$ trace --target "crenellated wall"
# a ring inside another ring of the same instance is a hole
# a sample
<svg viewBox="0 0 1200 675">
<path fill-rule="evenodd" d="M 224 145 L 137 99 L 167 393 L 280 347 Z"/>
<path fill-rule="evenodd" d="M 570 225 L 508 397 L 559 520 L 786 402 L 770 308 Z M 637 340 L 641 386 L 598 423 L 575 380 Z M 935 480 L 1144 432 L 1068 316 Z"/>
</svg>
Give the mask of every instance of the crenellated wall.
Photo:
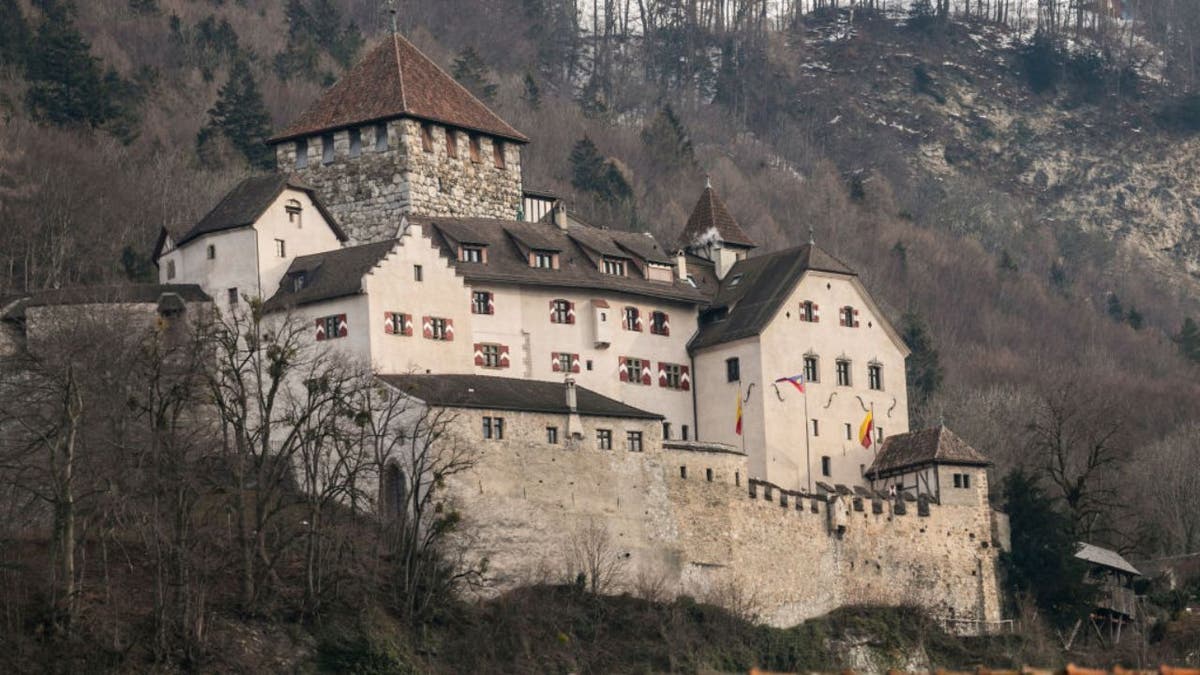
<svg viewBox="0 0 1200 675">
<path fill-rule="evenodd" d="M 668 442 L 637 453 L 544 445 L 523 437 L 488 445 L 474 471 L 451 486 L 478 555 L 486 558 L 497 590 L 548 579 L 562 579 L 570 563 L 572 542 L 594 522 L 609 532 L 613 554 L 622 560 L 621 583 L 609 590 L 619 592 L 652 582 L 668 590 L 718 602 L 750 604 L 764 622 L 785 627 L 847 604 L 920 605 L 939 618 L 991 621 L 1000 620 L 997 560 L 984 482 L 980 502 L 953 506 L 834 495 L 801 495 L 746 477 L 746 458 L 741 453 L 720 447 Z"/>
</svg>

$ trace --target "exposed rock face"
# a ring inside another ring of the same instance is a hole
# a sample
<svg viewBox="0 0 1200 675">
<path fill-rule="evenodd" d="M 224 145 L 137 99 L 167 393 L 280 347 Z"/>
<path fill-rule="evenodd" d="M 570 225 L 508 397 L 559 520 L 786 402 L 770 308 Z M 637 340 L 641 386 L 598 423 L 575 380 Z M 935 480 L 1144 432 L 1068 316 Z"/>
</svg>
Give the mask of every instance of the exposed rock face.
<svg viewBox="0 0 1200 675">
<path fill-rule="evenodd" d="M 294 173 L 318 191 L 324 203 L 350 237 L 352 245 L 396 237 L 402 215 L 411 214 L 426 216 L 484 217 L 517 219 L 522 197 L 520 145 L 500 139 L 433 124 L 424 125 L 413 119 L 401 119 L 357 128 L 360 142 L 354 142 L 348 129 L 295 141 L 282 142 L 275 147 L 280 170 Z M 325 150 L 328 138 L 332 138 L 332 153 Z M 306 151 L 306 157 L 298 161 L 297 151 Z M 379 140 L 385 129 L 386 142 Z"/>
</svg>

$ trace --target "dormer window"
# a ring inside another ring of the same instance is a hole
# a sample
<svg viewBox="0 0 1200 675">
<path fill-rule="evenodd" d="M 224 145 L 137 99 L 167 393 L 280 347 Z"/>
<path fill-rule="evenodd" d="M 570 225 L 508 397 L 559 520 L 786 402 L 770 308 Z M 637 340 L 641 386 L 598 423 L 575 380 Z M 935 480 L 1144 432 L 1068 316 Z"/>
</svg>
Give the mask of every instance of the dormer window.
<svg viewBox="0 0 1200 675">
<path fill-rule="evenodd" d="M 545 269 L 552 269 L 556 268 L 555 261 L 556 254 L 552 251 L 538 250 L 533 250 L 530 255 L 531 267 Z"/>
<path fill-rule="evenodd" d="M 285 205 L 285 210 L 288 216 L 289 223 L 295 224 L 298 228 L 302 227 L 302 220 L 301 216 L 302 212 L 302 207 L 300 202 L 295 199 L 289 199 Z"/>
<path fill-rule="evenodd" d="M 480 136 L 472 134 L 469 139 L 469 155 L 472 163 L 480 163 L 482 153 Z"/>
<path fill-rule="evenodd" d="M 603 270 L 605 274 L 617 276 L 625 276 L 626 268 L 626 264 L 624 260 L 613 258 L 605 258 L 603 261 Z"/>
<path fill-rule="evenodd" d="M 308 163 L 308 143 L 306 139 L 300 139 L 295 142 L 296 162 L 296 168 L 306 168 Z"/>
<path fill-rule="evenodd" d="M 735 287 L 740 284 L 743 275 L 739 274 L 732 277 L 729 282 L 729 287 Z"/>
<path fill-rule="evenodd" d="M 476 245 L 465 245 L 460 247 L 459 262 L 482 263 L 486 263 L 486 252 L 484 246 Z"/>
<path fill-rule="evenodd" d="M 289 278 L 291 286 L 291 291 L 294 293 L 300 292 L 305 287 L 306 281 L 306 272 L 297 272 L 289 275 Z"/>
</svg>

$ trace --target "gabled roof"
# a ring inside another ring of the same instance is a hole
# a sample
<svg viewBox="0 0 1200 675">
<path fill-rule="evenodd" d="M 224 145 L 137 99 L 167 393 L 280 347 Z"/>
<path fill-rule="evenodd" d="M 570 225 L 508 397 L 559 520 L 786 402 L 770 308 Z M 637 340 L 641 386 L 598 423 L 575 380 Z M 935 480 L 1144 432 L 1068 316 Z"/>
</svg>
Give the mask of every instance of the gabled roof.
<svg viewBox="0 0 1200 675">
<path fill-rule="evenodd" d="M 395 238 L 377 242 L 298 257 L 293 260 L 277 291 L 264 305 L 264 311 L 272 311 L 353 295 L 363 291 L 362 278 L 386 257 L 399 242 Z M 299 291 L 292 282 L 295 276 L 303 274 L 303 282 Z"/>
<path fill-rule="evenodd" d="M 726 311 L 725 319 L 716 321 L 703 322 L 697 335 L 689 346 L 694 350 L 757 335 L 765 328 L 791 293 L 803 274 L 811 270 L 834 273 L 855 277 L 856 273 L 839 260 L 813 244 L 806 245 L 738 261 L 721 281 L 720 286 L 711 303 L 710 311 Z"/>
<path fill-rule="evenodd" d="M 176 306 L 178 302 L 189 303 L 211 302 L 211 298 L 197 284 L 128 284 L 115 285 L 83 286 L 36 291 L 20 296 L 9 298 L 0 303 L 0 319 L 23 319 L 27 309 L 32 307 L 110 304 L 157 304 L 164 301 Z"/>
<path fill-rule="evenodd" d="M 1080 542 L 1075 557 L 1090 563 L 1106 567 L 1131 574 L 1141 576 L 1141 572 L 1115 551 L 1094 545 Z"/>
<path fill-rule="evenodd" d="M 383 382 L 432 406 L 548 413 L 569 414 L 564 383 L 470 374 L 403 374 L 378 376 Z M 577 401 L 576 412 L 583 416 L 593 416 L 656 420 L 664 416 L 633 407 L 585 388 L 576 386 Z"/>
<path fill-rule="evenodd" d="M 395 35 L 385 38 L 318 99 L 269 142 L 278 143 L 289 139 L 376 121 L 405 117 L 431 121 L 525 143 L 528 139 L 508 124 L 402 36 Z"/>
<path fill-rule="evenodd" d="M 694 247 L 711 236 L 715 232 L 724 243 L 736 246 L 752 248 L 757 246 L 740 227 L 711 185 L 706 185 L 679 238 L 679 246 L 683 248 Z"/>
<path fill-rule="evenodd" d="M 342 230 L 333 216 L 325 208 L 313 188 L 286 174 L 274 173 L 246 178 L 231 190 L 194 226 L 174 242 L 176 247 L 182 246 L 200 236 L 253 225 L 274 202 L 285 189 L 294 189 L 307 194 L 340 241 L 345 241 L 349 238 Z M 164 228 L 155 249 L 155 259 L 159 258 L 165 238 L 168 234 Z"/>
<path fill-rule="evenodd" d="M 624 277 L 604 274 L 583 247 L 648 262 L 661 263 L 671 260 L 656 241 L 646 234 L 617 231 L 571 223 L 565 231 L 550 221 L 530 222 L 482 218 L 409 217 L 410 222 L 421 225 L 468 283 L 498 283 L 618 292 L 694 304 L 704 303 L 705 296 L 685 281 L 672 278 L 671 282 L 647 280 L 635 269 L 629 269 Z M 530 268 L 527 249 L 539 249 L 559 252 L 559 269 Z M 488 251 L 486 263 L 458 262 L 457 243 L 485 245 Z"/>
<path fill-rule="evenodd" d="M 989 460 L 946 427 L 940 426 L 887 437 L 873 463 L 866 473 L 867 478 L 882 477 L 899 473 L 907 469 L 933 464 L 944 464 L 987 467 L 991 464 Z"/>
</svg>

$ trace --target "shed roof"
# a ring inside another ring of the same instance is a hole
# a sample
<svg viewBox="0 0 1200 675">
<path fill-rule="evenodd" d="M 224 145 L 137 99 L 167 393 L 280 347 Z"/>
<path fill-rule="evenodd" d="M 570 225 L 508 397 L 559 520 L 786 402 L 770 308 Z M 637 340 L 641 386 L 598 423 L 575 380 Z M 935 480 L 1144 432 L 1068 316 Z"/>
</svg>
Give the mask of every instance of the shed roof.
<svg viewBox="0 0 1200 675">
<path fill-rule="evenodd" d="M 1079 542 L 1075 557 L 1090 563 L 1106 567 L 1131 574 L 1141 576 L 1141 573 L 1118 553 L 1109 549 L 1087 543 Z"/>
<path fill-rule="evenodd" d="M 383 382 L 430 405 L 445 407 L 569 414 L 564 383 L 470 374 L 397 374 L 378 376 Z M 662 419 L 661 415 L 636 408 L 577 385 L 577 411 L 579 415 L 653 420 Z"/>
<path fill-rule="evenodd" d="M 946 464 L 970 466 L 989 466 L 992 462 L 944 426 L 940 426 L 887 437 L 873 463 L 866 474 L 869 479 L 894 474 L 910 468 L 931 464 Z"/>
<path fill-rule="evenodd" d="M 371 122 L 404 117 L 426 120 L 484 133 L 522 143 L 529 142 L 527 138 L 498 116 L 450 75 L 398 33 L 383 39 L 318 99 L 269 142 L 276 143 L 290 139 Z"/>
</svg>

